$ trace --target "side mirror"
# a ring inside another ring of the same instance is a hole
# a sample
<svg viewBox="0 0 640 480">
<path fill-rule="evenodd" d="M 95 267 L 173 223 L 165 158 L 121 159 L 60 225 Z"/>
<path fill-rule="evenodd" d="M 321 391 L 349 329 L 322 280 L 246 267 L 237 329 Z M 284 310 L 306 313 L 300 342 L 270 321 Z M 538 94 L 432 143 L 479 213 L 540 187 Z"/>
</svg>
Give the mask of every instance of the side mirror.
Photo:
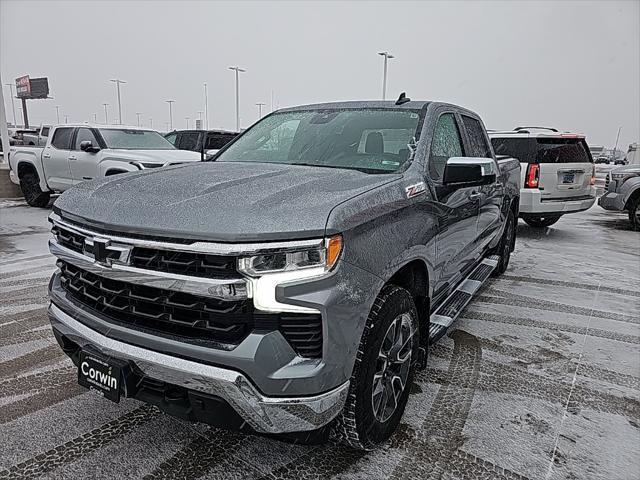
<svg viewBox="0 0 640 480">
<path fill-rule="evenodd" d="M 82 141 L 80 144 L 80 149 L 85 152 L 92 153 L 96 153 L 101 150 L 100 149 L 99 147 L 95 147 L 93 146 L 91 141 L 87 140 L 86 141 Z"/>
<path fill-rule="evenodd" d="M 497 174 L 495 163 L 492 158 L 470 157 L 451 157 L 446 161 L 443 178 L 443 184 L 457 187 L 476 186 L 488 184 L 495 182 Z"/>
</svg>

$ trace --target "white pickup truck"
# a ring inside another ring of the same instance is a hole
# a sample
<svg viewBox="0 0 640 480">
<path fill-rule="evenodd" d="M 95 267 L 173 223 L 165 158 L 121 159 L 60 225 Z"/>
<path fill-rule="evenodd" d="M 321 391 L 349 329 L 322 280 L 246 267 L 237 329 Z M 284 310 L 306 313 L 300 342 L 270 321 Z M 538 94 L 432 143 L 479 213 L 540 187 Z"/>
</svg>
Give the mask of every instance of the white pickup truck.
<svg viewBox="0 0 640 480">
<path fill-rule="evenodd" d="M 20 186 L 27 202 L 31 206 L 44 207 L 48 205 L 52 193 L 62 192 L 79 183 L 101 177 L 145 169 L 201 160 L 201 154 L 177 149 L 156 131 L 133 127 L 116 126 L 68 125 L 53 126 L 44 148 L 24 146 L 12 146 L 9 155 L 10 177 L 12 181 Z"/>
</svg>

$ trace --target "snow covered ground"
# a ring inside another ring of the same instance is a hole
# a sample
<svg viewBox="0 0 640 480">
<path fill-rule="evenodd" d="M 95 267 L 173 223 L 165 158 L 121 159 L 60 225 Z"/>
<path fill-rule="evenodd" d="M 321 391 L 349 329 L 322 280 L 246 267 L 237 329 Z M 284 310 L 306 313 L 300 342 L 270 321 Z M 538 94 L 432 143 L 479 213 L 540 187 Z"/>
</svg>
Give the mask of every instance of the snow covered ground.
<svg viewBox="0 0 640 480">
<path fill-rule="evenodd" d="M 365 455 L 335 445 L 301 446 L 185 423 L 130 399 L 116 405 L 78 386 L 71 361 L 64 356 L 51 335 L 46 313 L 48 279 L 56 266 L 46 247 L 48 210 L 30 208 L 18 201 L 0 201 L 0 474 L 0 478 L 145 478 L 298 479 L 342 478 L 349 479 L 407 478 L 468 479 L 631 479 L 640 475 L 640 234 L 628 230 L 626 215 L 608 213 L 596 206 L 587 212 L 566 216 L 551 228 L 539 232 L 520 222 L 516 249 L 508 273 L 488 284 L 466 309 L 461 320 L 431 351 L 427 370 L 418 376 L 400 430 L 386 446 Z"/>
</svg>

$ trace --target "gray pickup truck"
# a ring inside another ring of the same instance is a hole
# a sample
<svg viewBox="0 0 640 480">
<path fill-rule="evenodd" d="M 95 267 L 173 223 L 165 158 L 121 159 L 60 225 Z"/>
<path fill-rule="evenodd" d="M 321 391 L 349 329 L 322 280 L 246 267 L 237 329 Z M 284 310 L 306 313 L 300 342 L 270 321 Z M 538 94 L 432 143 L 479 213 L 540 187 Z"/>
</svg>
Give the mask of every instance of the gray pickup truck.
<svg viewBox="0 0 640 480">
<path fill-rule="evenodd" d="M 632 229 L 640 232 L 640 165 L 629 165 L 612 170 L 607 174 L 606 183 L 606 191 L 598 200 L 599 205 L 606 210 L 619 211 L 627 211 Z"/>
<path fill-rule="evenodd" d="M 57 342 L 78 367 L 78 382 L 117 402 L 123 396 L 145 401 L 181 418 L 250 432 L 317 441 L 332 433 L 352 447 L 370 450 L 391 436 L 403 415 L 416 368 L 425 368 L 429 345 L 443 336 L 488 276 L 505 272 L 514 246 L 518 214 L 520 167 L 516 159 L 496 159 L 481 119 L 471 111 L 451 104 L 400 99 L 396 102 L 375 101 L 319 104 L 286 109 L 271 113 L 224 147 L 211 161 L 140 172 L 82 183 L 64 193 L 53 205 L 51 248 L 60 269 L 51 277 L 49 314 Z"/>
</svg>

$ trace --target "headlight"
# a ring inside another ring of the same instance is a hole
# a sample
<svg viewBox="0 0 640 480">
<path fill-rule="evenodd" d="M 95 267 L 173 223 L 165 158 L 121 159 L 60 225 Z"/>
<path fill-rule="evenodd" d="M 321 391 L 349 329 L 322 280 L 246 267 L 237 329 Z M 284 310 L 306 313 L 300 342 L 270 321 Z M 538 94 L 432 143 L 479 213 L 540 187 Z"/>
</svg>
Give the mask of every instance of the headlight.
<svg viewBox="0 0 640 480">
<path fill-rule="evenodd" d="M 298 250 L 287 251 L 268 253 L 238 259 L 238 270 L 247 275 L 257 277 L 270 273 L 277 273 L 300 270 L 310 268 L 323 267 L 325 271 L 331 270 L 335 265 L 339 257 L 342 250 L 342 235 L 336 235 L 324 240 L 323 244 L 315 247 Z"/>
</svg>

